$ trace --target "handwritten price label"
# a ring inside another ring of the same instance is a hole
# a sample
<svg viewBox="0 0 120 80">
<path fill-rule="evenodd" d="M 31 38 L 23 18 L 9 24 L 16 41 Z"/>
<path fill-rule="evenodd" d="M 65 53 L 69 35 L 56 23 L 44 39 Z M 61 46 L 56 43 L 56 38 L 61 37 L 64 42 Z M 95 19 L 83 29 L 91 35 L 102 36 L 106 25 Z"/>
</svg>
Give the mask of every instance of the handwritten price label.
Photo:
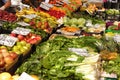
<svg viewBox="0 0 120 80">
<path fill-rule="evenodd" d="M 88 51 L 86 49 L 78 48 L 68 48 L 68 50 L 74 52 L 79 55 L 84 56 L 89 56 Z"/>
<path fill-rule="evenodd" d="M 23 72 L 19 78 L 18 80 L 34 80 L 30 75 L 24 72 Z"/>
<path fill-rule="evenodd" d="M 18 27 L 11 32 L 14 33 L 23 35 L 27 35 L 32 31 L 30 29 L 20 28 L 22 27 Z"/>
<path fill-rule="evenodd" d="M 48 10 L 53 7 L 53 5 L 48 3 L 42 2 L 40 5 L 40 7 L 46 10 Z"/>
<path fill-rule="evenodd" d="M 11 47 L 15 44 L 18 39 L 14 37 L 3 34 L 1 34 L 0 37 L 0 44 L 3 45 Z"/>
</svg>

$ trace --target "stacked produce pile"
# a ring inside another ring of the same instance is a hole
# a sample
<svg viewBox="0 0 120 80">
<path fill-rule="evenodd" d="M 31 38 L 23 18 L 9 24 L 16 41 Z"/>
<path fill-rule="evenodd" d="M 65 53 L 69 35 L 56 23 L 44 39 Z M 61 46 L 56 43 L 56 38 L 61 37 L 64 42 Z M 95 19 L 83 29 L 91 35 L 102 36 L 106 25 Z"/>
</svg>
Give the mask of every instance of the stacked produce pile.
<svg viewBox="0 0 120 80">
<path fill-rule="evenodd" d="M 27 9 L 26 8 L 21 11 L 15 14 L 18 16 L 19 21 L 23 21 L 27 23 L 32 27 L 36 29 L 41 29 L 47 32 L 47 33 L 51 33 L 53 29 L 53 28 L 57 27 L 57 23 L 58 24 L 55 17 L 50 16 L 49 14 L 41 11 L 35 11 L 33 8 Z"/>
<path fill-rule="evenodd" d="M 54 7 L 52 7 L 48 10 L 44 10 L 39 7 L 37 8 L 25 8 L 15 14 L 9 13 L 2 11 L 0 11 L 0 17 L 3 22 L 2 23 L 2 28 L 0 36 L 0 72 L 4 72 L 0 74 L 0 80 L 3 78 L 6 80 L 16 80 L 13 78 L 20 78 L 20 75 L 24 72 L 28 73 L 30 78 L 33 79 L 32 77 L 36 77 L 37 79 L 36 80 L 42 79 L 45 80 L 99 80 L 101 76 L 104 77 L 110 77 L 116 79 L 116 78 L 120 79 L 119 65 L 120 51 L 120 36 L 119 32 L 120 28 L 120 22 L 114 21 L 116 22 L 109 22 L 105 23 L 105 21 L 97 18 L 95 17 L 91 17 L 94 15 L 88 15 L 88 13 L 90 14 L 94 14 L 94 13 L 97 9 L 98 8 L 94 5 L 89 4 L 86 10 L 89 13 L 83 12 L 75 12 L 81 4 L 81 0 L 70 0 L 66 1 L 60 0 L 51 0 L 49 3 L 54 5 Z M 28 54 L 31 55 L 29 58 L 24 61 L 22 65 L 18 68 L 14 74 L 17 74 L 14 76 L 12 76 L 8 73 L 2 71 L 8 71 L 12 66 L 20 63 L 25 59 Z M 113 15 L 112 11 L 113 12 L 117 15 L 119 14 L 117 10 L 106 10 L 106 14 L 108 14 Z M 56 38 L 53 34 L 50 38 L 48 39 L 51 39 L 44 42 L 41 42 L 45 40 L 54 32 L 56 32 Z M 104 72 L 110 74 L 115 74 L 111 76 L 104 74 Z M 63 25 L 58 27 L 59 23 L 62 23 Z M 96 35 L 101 36 L 96 38 Z M 4 75 L 7 75 L 7 77 L 4 78 Z M 67 37 L 63 37 L 63 35 L 65 36 Z M 94 36 L 95 33 L 95 38 Z M 10 45 L 13 44 L 12 46 Z M 34 50 L 36 51 L 31 51 Z"/>
<path fill-rule="evenodd" d="M 17 16 L 16 15 L 12 13 L 8 13 L 7 11 L 0 10 L 0 20 L 11 22 L 13 22 L 17 21 Z"/>
<path fill-rule="evenodd" d="M 37 46 L 36 50 L 32 56 L 31 54 L 31 58 L 30 58 L 17 69 L 16 74 L 20 74 L 25 71 L 26 72 L 30 74 L 34 74 L 38 75 L 42 79 L 50 80 L 51 79 L 57 79 L 55 80 L 64 79 L 68 80 L 79 79 L 81 80 L 86 79 L 94 80 L 96 79 L 98 75 L 96 74 L 98 70 L 97 63 L 97 62 L 99 58 L 99 54 L 95 51 L 97 51 L 96 46 L 96 45 L 92 44 L 96 41 L 99 41 L 99 39 L 92 37 L 73 38 L 70 39 L 62 36 L 58 36 L 53 39 L 54 40 L 49 40 Z M 37 69 L 34 69 L 35 68 Z"/>
</svg>

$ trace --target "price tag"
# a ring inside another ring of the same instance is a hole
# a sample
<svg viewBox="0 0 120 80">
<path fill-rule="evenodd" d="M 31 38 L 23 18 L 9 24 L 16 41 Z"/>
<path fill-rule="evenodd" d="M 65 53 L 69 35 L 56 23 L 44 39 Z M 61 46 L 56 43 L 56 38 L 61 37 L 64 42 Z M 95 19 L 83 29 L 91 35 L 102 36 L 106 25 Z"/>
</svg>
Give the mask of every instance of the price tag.
<svg viewBox="0 0 120 80">
<path fill-rule="evenodd" d="M 23 72 L 19 78 L 18 80 L 34 80 L 30 75 L 24 72 Z"/>
<path fill-rule="evenodd" d="M 14 33 L 23 35 L 27 35 L 32 31 L 30 29 L 20 28 L 22 27 L 18 27 L 11 32 Z"/>
<path fill-rule="evenodd" d="M 0 44 L 3 45 L 4 45 L 4 42 L 7 36 L 8 35 L 2 34 L 0 36 Z"/>
<path fill-rule="evenodd" d="M 18 22 L 16 23 L 22 26 L 30 26 L 30 24 L 26 23 L 24 21 L 22 22 Z"/>
<path fill-rule="evenodd" d="M 79 55 L 84 56 L 89 56 L 88 51 L 86 49 L 78 48 L 68 48 L 68 50 L 74 52 Z"/>
<path fill-rule="evenodd" d="M 113 37 L 114 41 L 119 42 L 120 42 L 120 35 L 117 35 Z"/>
<path fill-rule="evenodd" d="M 34 14 L 31 14 L 27 15 L 23 15 L 23 17 L 30 19 L 32 19 L 36 17 L 38 15 Z"/>
<path fill-rule="evenodd" d="M 48 3 L 42 2 L 40 5 L 40 7 L 46 10 L 48 10 L 53 7 L 53 5 Z"/>
<path fill-rule="evenodd" d="M 18 39 L 14 37 L 11 36 L 7 36 L 4 42 L 4 45 L 11 47 L 16 43 Z"/>
</svg>

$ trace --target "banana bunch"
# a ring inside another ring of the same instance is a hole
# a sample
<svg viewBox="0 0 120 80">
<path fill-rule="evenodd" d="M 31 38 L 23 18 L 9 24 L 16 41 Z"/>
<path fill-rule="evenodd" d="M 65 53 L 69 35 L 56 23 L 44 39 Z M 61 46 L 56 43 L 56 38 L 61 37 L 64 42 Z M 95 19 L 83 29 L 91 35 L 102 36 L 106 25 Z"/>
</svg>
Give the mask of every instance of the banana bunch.
<svg viewBox="0 0 120 80">
<path fill-rule="evenodd" d="M 98 9 L 95 4 L 89 4 L 87 8 L 86 9 L 87 12 L 91 14 L 93 14 L 97 9 L 98 11 Z"/>
<path fill-rule="evenodd" d="M 24 15 L 35 14 L 36 13 L 34 9 L 31 7 L 30 8 L 26 8 L 22 9 L 22 11 L 15 12 L 17 13 L 15 14 L 19 17 L 23 16 Z"/>
</svg>

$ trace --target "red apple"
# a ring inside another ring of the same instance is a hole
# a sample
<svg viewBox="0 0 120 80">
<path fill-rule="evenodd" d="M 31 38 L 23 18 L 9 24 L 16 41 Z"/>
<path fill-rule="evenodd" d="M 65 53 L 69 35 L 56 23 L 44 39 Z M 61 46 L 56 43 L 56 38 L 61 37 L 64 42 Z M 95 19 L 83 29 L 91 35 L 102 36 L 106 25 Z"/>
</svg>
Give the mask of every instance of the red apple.
<svg viewBox="0 0 120 80">
<path fill-rule="evenodd" d="M 36 38 L 36 40 L 39 40 L 37 41 L 41 40 L 41 36 L 37 35 Z"/>
<path fill-rule="evenodd" d="M 0 59 L 4 58 L 2 53 L 0 53 Z"/>
<path fill-rule="evenodd" d="M 10 56 L 14 59 L 15 59 L 19 56 L 14 52 L 9 52 Z"/>
<path fill-rule="evenodd" d="M 36 44 L 37 42 L 38 41 L 34 38 L 35 39 L 31 39 L 29 43 L 32 44 Z"/>
<path fill-rule="evenodd" d="M 8 51 L 6 47 L 2 47 L 4 48 L 0 48 L 0 52 L 3 53 L 9 52 Z"/>
<path fill-rule="evenodd" d="M 18 34 L 12 33 L 11 32 L 10 36 L 16 37 L 17 35 Z"/>
<path fill-rule="evenodd" d="M 1 60 L 0 58 L 0 68 L 3 68 L 5 66 L 5 62 L 3 57 Z"/>
<path fill-rule="evenodd" d="M 9 56 L 4 57 L 5 63 L 9 65 L 10 64 L 14 62 L 14 60 L 12 56 L 11 55 L 7 55 Z"/>
<path fill-rule="evenodd" d="M 24 36 L 19 34 L 18 36 L 17 36 L 19 40 L 23 40 L 24 38 Z"/>
</svg>

